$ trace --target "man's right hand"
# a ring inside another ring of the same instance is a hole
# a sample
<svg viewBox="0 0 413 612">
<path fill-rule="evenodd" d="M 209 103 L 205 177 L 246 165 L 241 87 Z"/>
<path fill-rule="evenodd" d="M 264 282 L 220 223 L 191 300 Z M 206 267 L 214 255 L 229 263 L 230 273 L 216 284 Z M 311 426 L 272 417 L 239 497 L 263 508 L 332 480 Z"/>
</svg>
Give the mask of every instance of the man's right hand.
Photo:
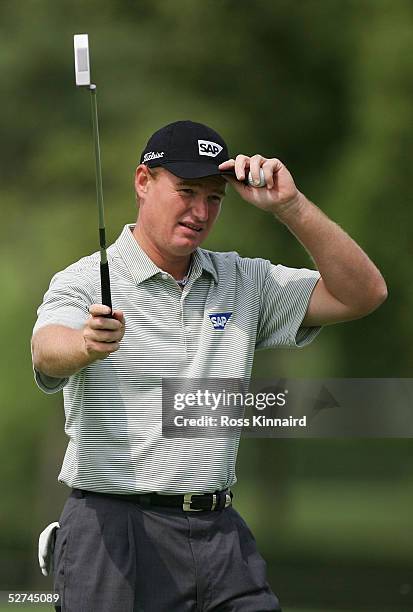
<svg viewBox="0 0 413 612">
<path fill-rule="evenodd" d="M 94 304 L 89 307 L 90 316 L 83 328 L 83 338 L 86 352 L 90 358 L 97 359 L 104 359 L 110 354 L 118 350 L 125 331 L 125 321 L 123 313 L 119 310 L 112 311 L 112 318 L 106 317 L 111 312 L 109 307 L 101 304 Z"/>
</svg>

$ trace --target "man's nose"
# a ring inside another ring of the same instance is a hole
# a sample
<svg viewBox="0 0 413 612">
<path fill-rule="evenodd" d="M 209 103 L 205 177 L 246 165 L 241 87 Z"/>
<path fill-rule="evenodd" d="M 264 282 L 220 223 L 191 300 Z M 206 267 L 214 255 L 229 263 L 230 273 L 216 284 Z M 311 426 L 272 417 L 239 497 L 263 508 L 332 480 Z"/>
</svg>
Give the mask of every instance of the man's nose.
<svg viewBox="0 0 413 612">
<path fill-rule="evenodd" d="M 192 210 L 193 214 L 197 221 L 202 222 L 206 222 L 208 219 L 208 202 L 205 196 L 198 194 L 194 199 L 192 204 Z"/>
</svg>

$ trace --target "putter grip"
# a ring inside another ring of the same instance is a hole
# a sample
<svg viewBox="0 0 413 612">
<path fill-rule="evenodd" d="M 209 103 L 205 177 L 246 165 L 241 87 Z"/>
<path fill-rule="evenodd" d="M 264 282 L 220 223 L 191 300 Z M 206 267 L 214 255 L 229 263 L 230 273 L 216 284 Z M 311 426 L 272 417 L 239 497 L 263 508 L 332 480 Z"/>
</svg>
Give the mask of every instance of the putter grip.
<svg viewBox="0 0 413 612">
<path fill-rule="evenodd" d="M 110 282 L 108 262 L 100 263 L 101 292 L 102 304 L 108 306 L 112 310 L 111 292 L 110 287 Z M 108 313 L 107 317 L 111 317 L 113 315 Z"/>
</svg>

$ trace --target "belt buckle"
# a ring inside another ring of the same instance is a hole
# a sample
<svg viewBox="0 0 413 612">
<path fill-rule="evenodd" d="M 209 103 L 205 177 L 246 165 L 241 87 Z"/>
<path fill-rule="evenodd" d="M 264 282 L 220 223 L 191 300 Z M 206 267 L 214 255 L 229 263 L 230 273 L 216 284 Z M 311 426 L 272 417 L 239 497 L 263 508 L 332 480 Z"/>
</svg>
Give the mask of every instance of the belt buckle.
<svg viewBox="0 0 413 612">
<path fill-rule="evenodd" d="M 184 494 L 184 501 L 182 507 L 183 511 L 200 511 L 204 510 L 202 508 L 196 509 L 191 507 L 192 499 L 193 496 L 202 496 L 201 494 L 191 493 L 186 493 L 188 494 Z"/>
</svg>

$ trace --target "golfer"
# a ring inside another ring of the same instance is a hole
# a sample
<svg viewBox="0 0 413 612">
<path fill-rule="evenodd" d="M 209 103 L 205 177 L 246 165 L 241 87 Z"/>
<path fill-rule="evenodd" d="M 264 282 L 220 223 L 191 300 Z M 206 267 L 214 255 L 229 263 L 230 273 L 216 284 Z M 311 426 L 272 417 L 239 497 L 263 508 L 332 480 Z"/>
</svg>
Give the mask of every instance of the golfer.
<svg viewBox="0 0 413 612">
<path fill-rule="evenodd" d="M 161 128 L 147 142 L 134 178 L 139 212 L 136 223 L 126 225 L 108 253 L 114 311 L 100 304 L 99 252 L 83 258 L 54 276 L 40 306 L 31 344 L 36 382 L 46 394 L 63 390 L 68 445 L 58 480 L 72 489 L 60 515 L 54 550 L 54 587 L 61 597 L 61 609 L 68 612 L 260 612 L 281 610 L 278 600 L 266 580 L 266 565 L 246 524 L 232 505 L 238 438 L 162 437 L 162 379 L 169 377 L 202 378 L 249 378 L 255 349 L 304 346 L 310 343 L 324 325 L 363 317 L 378 307 L 387 295 L 383 277 L 361 248 L 298 190 L 288 169 L 276 158 L 240 155 L 231 160 L 223 138 L 208 126 L 188 121 L 179 121 Z M 229 182 L 244 201 L 275 217 L 291 231 L 311 255 L 317 270 L 294 269 L 259 258 L 244 258 L 233 252 L 213 252 L 200 248 L 216 221 Z M 262 168 L 266 186 L 258 187 Z M 254 185 L 244 183 L 250 170 Z"/>
</svg>

